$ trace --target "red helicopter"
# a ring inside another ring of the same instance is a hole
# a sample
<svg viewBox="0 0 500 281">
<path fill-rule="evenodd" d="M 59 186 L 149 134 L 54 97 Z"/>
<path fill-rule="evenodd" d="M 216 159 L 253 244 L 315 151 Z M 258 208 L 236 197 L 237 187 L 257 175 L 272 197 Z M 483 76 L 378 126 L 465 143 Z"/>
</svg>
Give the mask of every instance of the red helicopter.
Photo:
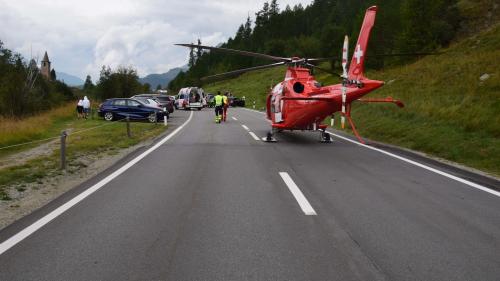
<svg viewBox="0 0 500 281">
<path fill-rule="evenodd" d="M 267 117 L 271 122 L 272 129 L 263 140 L 268 141 L 275 141 L 273 134 L 278 131 L 289 130 L 304 130 L 321 131 L 321 142 L 330 142 L 330 136 L 326 131 L 327 125 L 322 123 L 329 116 L 333 117 L 335 112 L 341 111 L 341 125 L 343 129 L 346 117 L 354 133 L 360 142 L 365 143 L 359 135 L 351 117 L 351 105 L 353 101 L 370 102 L 378 102 L 393 103 L 400 107 L 404 107 L 403 103 L 390 97 L 379 99 L 361 99 L 365 95 L 382 86 L 385 82 L 369 79 L 364 76 L 364 65 L 366 52 L 371 30 L 374 25 L 377 9 L 376 5 L 367 9 L 352 59 L 349 68 L 347 63 L 348 55 L 348 39 L 345 35 L 342 58 L 343 75 L 332 73 L 342 78 L 342 83 L 328 86 L 321 86 L 311 74 L 311 69 L 315 68 L 331 73 L 330 71 L 320 68 L 311 63 L 327 60 L 323 58 L 310 59 L 294 57 L 290 58 L 279 57 L 245 51 L 189 44 L 175 44 L 177 45 L 192 48 L 200 48 L 215 51 L 219 51 L 272 60 L 278 62 L 271 64 L 243 69 L 205 77 L 210 78 L 224 77 L 235 75 L 249 71 L 285 65 L 288 66 L 284 81 L 273 87 L 267 97 L 266 108 Z"/>
</svg>

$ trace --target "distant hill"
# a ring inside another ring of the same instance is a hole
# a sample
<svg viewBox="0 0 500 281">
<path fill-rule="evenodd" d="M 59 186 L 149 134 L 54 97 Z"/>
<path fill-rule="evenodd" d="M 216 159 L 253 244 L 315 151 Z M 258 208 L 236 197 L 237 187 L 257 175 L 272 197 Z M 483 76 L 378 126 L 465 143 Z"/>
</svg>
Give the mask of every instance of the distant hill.
<svg viewBox="0 0 500 281">
<path fill-rule="evenodd" d="M 61 81 L 68 85 L 69 86 L 80 86 L 84 84 L 84 81 L 78 77 L 62 72 L 57 72 L 56 70 L 56 76 L 57 80 Z"/>
<path fill-rule="evenodd" d="M 159 74 L 150 74 L 145 77 L 139 79 L 139 82 L 143 84 L 148 83 L 149 83 L 154 90 L 158 84 L 162 85 L 162 89 L 163 88 L 167 87 L 169 82 L 174 79 L 177 75 L 179 73 L 182 71 L 186 71 L 187 67 L 185 65 L 184 67 L 180 67 L 174 68 L 165 73 Z"/>
</svg>

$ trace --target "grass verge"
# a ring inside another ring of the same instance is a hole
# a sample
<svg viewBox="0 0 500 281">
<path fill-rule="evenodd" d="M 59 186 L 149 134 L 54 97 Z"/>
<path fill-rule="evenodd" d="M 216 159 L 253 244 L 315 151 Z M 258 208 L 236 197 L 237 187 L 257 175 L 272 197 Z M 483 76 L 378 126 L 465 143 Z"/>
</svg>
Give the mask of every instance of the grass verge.
<svg viewBox="0 0 500 281">
<path fill-rule="evenodd" d="M 130 122 L 132 137 L 127 137 L 126 125 L 123 121 L 110 123 L 100 119 L 76 119 L 73 106 L 68 105 L 46 113 L 42 116 L 32 117 L 25 120 L 7 120 L 8 125 L 2 124 L 0 135 L 0 143 L 7 144 L 22 141 L 29 141 L 28 136 L 40 139 L 59 135 L 62 130 L 68 130 L 69 134 L 67 138 L 67 173 L 77 173 L 79 169 L 86 166 L 85 161 L 80 161 L 83 156 L 87 157 L 91 155 L 97 157 L 102 157 L 118 153 L 120 149 L 127 148 L 147 139 L 158 135 L 165 131 L 166 127 L 161 123 Z M 59 140 L 57 139 L 53 146 L 53 152 L 48 155 L 33 158 L 21 164 L 0 169 L 0 200 L 10 200 L 9 188 L 15 184 L 17 191 L 22 191 L 26 184 L 38 183 L 42 184 L 44 178 L 58 175 L 62 173 L 60 169 L 60 161 Z M 14 148 L 3 152 L 0 157 L 4 157 L 22 150 L 32 149 L 35 145 Z M 17 123 L 19 130 L 14 130 Z"/>
</svg>

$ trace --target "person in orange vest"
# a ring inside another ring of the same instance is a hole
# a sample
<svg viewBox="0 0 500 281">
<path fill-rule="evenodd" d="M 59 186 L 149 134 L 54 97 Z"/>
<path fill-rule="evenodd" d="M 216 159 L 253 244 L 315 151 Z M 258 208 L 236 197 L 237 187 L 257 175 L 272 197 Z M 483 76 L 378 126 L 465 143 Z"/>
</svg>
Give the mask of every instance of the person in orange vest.
<svg viewBox="0 0 500 281">
<path fill-rule="evenodd" d="M 227 113 L 227 108 L 229 107 L 228 92 L 225 92 L 224 96 L 223 97 L 223 120 L 225 123 L 226 119 Z"/>
</svg>

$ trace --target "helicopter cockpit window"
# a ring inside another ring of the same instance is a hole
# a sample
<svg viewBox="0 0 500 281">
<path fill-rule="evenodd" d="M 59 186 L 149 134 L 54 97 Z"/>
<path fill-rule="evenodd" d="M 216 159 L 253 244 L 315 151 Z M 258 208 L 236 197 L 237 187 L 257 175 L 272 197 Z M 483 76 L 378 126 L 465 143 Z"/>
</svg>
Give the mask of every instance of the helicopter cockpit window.
<svg viewBox="0 0 500 281">
<path fill-rule="evenodd" d="M 316 81 L 313 82 L 315 87 L 317 88 L 321 88 L 322 86 L 322 84 L 320 82 Z"/>
<path fill-rule="evenodd" d="M 300 93 L 299 94 L 304 92 L 304 85 L 302 83 L 298 82 L 296 82 L 295 84 L 294 82 L 293 89 L 296 93 Z"/>
</svg>

